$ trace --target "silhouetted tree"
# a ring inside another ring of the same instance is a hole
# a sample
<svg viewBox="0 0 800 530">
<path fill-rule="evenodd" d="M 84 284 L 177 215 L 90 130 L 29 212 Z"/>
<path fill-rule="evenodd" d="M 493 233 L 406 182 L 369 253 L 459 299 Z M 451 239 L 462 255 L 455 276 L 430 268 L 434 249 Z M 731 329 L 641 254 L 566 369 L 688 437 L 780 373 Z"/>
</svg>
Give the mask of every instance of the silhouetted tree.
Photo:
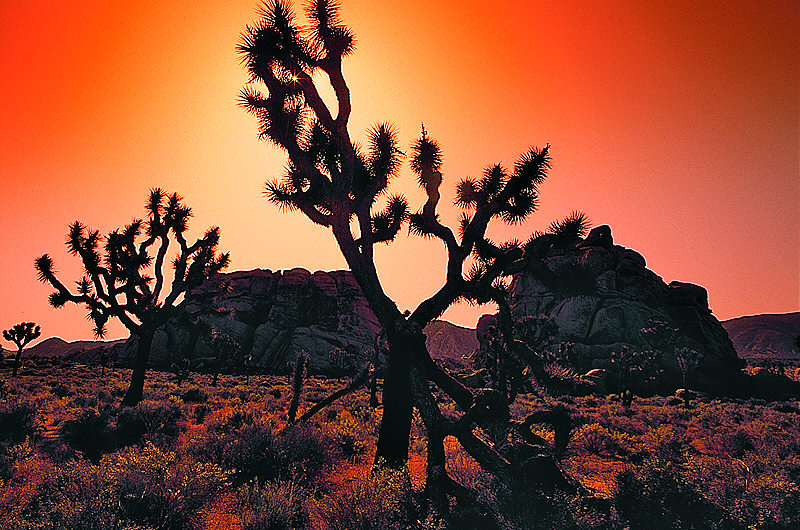
<svg viewBox="0 0 800 530">
<path fill-rule="evenodd" d="M 496 218 L 511 224 L 521 223 L 538 208 L 538 190 L 550 165 L 549 148 L 532 148 L 522 155 L 510 171 L 498 163 L 487 167 L 480 178 L 464 178 L 456 186 L 456 204 L 464 211 L 456 232 L 441 223 L 437 211 L 443 156 L 439 145 L 423 127 L 420 137 L 411 145 L 411 167 L 428 199 L 419 211 L 412 213 L 404 196 L 392 195 L 382 201 L 400 168 L 403 157 L 394 127 L 384 122 L 371 128 L 364 149 L 353 142 L 348 129 L 351 107 L 350 91 L 342 71 L 342 59 L 354 51 L 354 35 L 341 23 L 336 0 L 315 0 L 306 4 L 310 25 L 301 27 L 287 1 L 274 0 L 263 3 L 260 20 L 244 32 L 237 48 L 253 82 L 267 87 L 266 96 L 249 84 L 241 92 L 239 103 L 259 119 L 259 136 L 286 151 L 289 160 L 284 178 L 266 182 L 266 198 L 285 209 L 302 211 L 312 222 L 330 229 L 352 273 L 386 333 L 389 350 L 383 393 L 384 410 L 377 443 L 376 461 L 399 467 L 406 463 L 413 404 L 417 404 L 428 431 L 429 484 L 455 488 L 445 473 L 442 441 L 449 433 L 457 436 L 467 451 L 486 469 L 502 479 L 514 475 L 517 466 L 474 434 L 471 426 L 487 415 L 492 399 L 479 398 L 435 364 L 428 353 L 422 328 L 460 298 L 475 303 L 497 302 L 505 305 L 506 286 L 501 277 L 508 275 L 509 267 L 524 256 L 523 245 L 515 241 L 496 245 L 485 236 L 490 221 Z M 373 257 L 376 244 L 392 242 L 407 222 L 411 233 L 442 241 L 447 253 L 446 280 L 439 290 L 404 315 L 382 287 Z M 444 418 L 429 390 L 430 380 L 453 399 L 465 414 L 458 421 Z M 335 108 L 324 101 L 316 84 L 326 77 L 333 90 Z"/>
<path fill-rule="evenodd" d="M 657 352 L 653 350 L 635 350 L 624 345 L 619 349 L 611 352 L 610 360 L 613 371 L 617 374 L 618 390 L 622 401 L 625 406 L 630 406 L 633 399 L 635 387 L 643 385 L 651 376 L 650 372 L 656 360 Z"/>
<path fill-rule="evenodd" d="M 32 322 L 23 322 L 15 325 L 13 327 L 3 331 L 3 336 L 6 340 L 14 343 L 18 349 L 14 360 L 12 372 L 12 377 L 16 377 L 21 360 L 21 357 L 24 347 L 33 340 L 40 336 L 41 331 L 39 326 Z"/>
<path fill-rule="evenodd" d="M 209 344 L 213 353 L 213 364 L 212 368 L 213 372 L 212 384 L 213 388 L 217 386 L 219 373 L 223 365 L 237 364 L 234 358 L 241 349 L 240 344 L 228 334 L 213 327 L 210 334 L 210 339 Z"/>
<path fill-rule="evenodd" d="M 686 347 L 675 348 L 675 357 L 682 376 L 682 385 L 684 389 L 688 389 L 687 383 L 689 374 L 698 364 L 700 360 L 700 354 L 694 349 Z"/>
<path fill-rule="evenodd" d="M 146 204 L 147 220 L 135 219 L 123 228 L 114 230 L 105 237 L 76 221 L 70 226 L 66 244 L 69 252 L 81 259 L 85 275 L 76 282 L 78 291 L 73 293 L 56 277 L 51 256 L 44 254 L 34 261 L 40 280 L 56 288 L 50 296 L 51 306 L 58 308 L 69 302 L 85 305 L 95 326 L 94 332 L 97 337 L 104 337 L 106 324 L 110 318 L 117 318 L 137 340 L 137 354 L 129 388 L 121 404 L 131 407 L 141 401 L 146 370 L 154 332 L 172 316 L 181 295 L 200 284 L 211 275 L 228 266 L 229 253 L 217 254 L 220 232 L 218 226 L 209 229 L 190 246 L 185 237 L 191 212 L 177 193 L 168 194 L 157 188 L 151 190 Z M 165 260 L 173 240 L 177 245 L 177 254 L 172 263 L 174 271 L 170 287 L 166 288 L 167 281 L 164 274 Z M 148 275 L 151 270 L 155 278 Z"/>
</svg>

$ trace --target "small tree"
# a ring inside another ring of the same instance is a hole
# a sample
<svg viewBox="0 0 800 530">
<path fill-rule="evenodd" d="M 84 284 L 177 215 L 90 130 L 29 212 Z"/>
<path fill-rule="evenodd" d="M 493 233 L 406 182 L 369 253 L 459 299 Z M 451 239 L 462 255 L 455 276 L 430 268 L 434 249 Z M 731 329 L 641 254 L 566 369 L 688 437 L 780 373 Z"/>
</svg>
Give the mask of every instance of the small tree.
<svg viewBox="0 0 800 530">
<path fill-rule="evenodd" d="M 130 384 L 122 404 L 131 407 L 142 399 L 144 381 L 153 337 L 157 328 L 167 322 L 173 314 L 181 296 L 229 264 L 229 253 L 217 254 L 220 232 L 218 226 L 209 229 L 190 246 L 185 237 L 191 212 L 177 193 L 167 194 L 161 188 L 151 189 L 146 206 L 147 220 L 135 219 L 123 228 L 115 230 L 105 237 L 76 221 L 70 226 L 66 244 L 69 252 L 81 259 L 85 275 L 76 282 L 78 290 L 73 293 L 56 277 L 51 256 L 44 254 L 34 261 L 40 279 L 56 289 L 50 296 L 51 306 L 58 308 L 69 302 L 84 305 L 89 312 L 88 316 L 95 324 L 94 332 L 97 337 L 104 337 L 106 324 L 110 318 L 117 318 L 137 340 L 137 353 Z M 165 260 L 173 242 L 177 243 L 177 255 L 172 262 L 174 273 L 169 290 L 164 274 Z M 151 270 L 155 278 L 148 275 Z"/>
<path fill-rule="evenodd" d="M 700 354 L 694 349 L 686 347 L 675 348 L 675 357 L 681 372 L 683 389 L 687 389 L 688 374 L 697 366 L 700 360 Z"/>
<path fill-rule="evenodd" d="M 646 350 L 642 351 L 630 349 L 627 345 L 623 345 L 620 350 L 611 352 L 610 361 L 618 379 L 618 390 L 622 401 L 625 406 L 629 406 L 632 402 L 634 393 L 634 389 L 637 384 L 643 384 L 649 377 L 648 372 L 652 367 L 656 359 L 656 352 L 652 350 Z"/>
<path fill-rule="evenodd" d="M 32 322 L 23 322 L 15 325 L 11 328 L 3 331 L 3 336 L 6 340 L 14 343 L 18 349 L 14 360 L 12 372 L 12 377 L 16 377 L 21 360 L 21 357 L 24 347 L 33 340 L 39 337 L 41 333 L 40 326 Z"/>
<path fill-rule="evenodd" d="M 212 386 L 217 387 L 219 373 L 223 366 L 223 364 L 227 365 L 234 364 L 234 358 L 237 352 L 241 352 L 241 347 L 239 343 L 228 334 L 213 327 L 210 334 L 210 339 L 209 344 L 213 353 L 213 371 Z"/>
</svg>

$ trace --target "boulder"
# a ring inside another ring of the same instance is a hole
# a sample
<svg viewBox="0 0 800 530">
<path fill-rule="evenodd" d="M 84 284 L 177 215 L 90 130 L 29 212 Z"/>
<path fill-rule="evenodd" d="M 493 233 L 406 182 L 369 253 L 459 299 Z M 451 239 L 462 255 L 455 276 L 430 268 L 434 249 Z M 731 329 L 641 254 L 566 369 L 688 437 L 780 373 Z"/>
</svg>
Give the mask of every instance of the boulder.
<svg viewBox="0 0 800 530">
<path fill-rule="evenodd" d="M 590 247 L 602 247 L 610 250 L 613 246 L 613 238 L 611 229 L 607 224 L 592 228 L 583 242 L 583 246 Z"/>
<path fill-rule="evenodd" d="M 270 373 L 284 373 L 289 370 L 298 352 L 303 351 L 309 356 L 310 373 L 326 373 L 332 370 L 330 354 L 346 350 L 357 360 L 360 352 L 373 348 L 380 327 L 357 283 L 348 271 L 319 271 L 312 273 L 299 267 L 286 271 L 254 270 L 218 274 L 187 294 L 174 318 L 156 331 L 150 360 L 153 367 L 167 368 L 184 358 L 214 357 L 215 353 L 210 340 L 212 330 L 226 334 L 236 342 L 238 348 L 224 364 L 236 370 L 254 370 Z M 130 363 L 135 355 L 134 340 L 129 339 L 120 352 L 122 363 Z"/>
<path fill-rule="evenodd" d="M 609 366 L 611 353 L 625 346 L 635 350 L 651 350 L 664 348 L 641 331 L 656 320 L 678 330 L 679 345 L 697 350 L 701 357 L 696 380 L 712 387 L 744 366 L 725 331 L 708 306 L 708 294 L 702 286 L 676 281 L 666 284 L 662 278 L 646 267 L 646 260 L 640 253 L 614 243 L 610 228 L 604 225 L 592 229 L 585 239 L 570 243 L 553 244 L 552 238 L 543 235 L 542 241 L 535 240 L 527 246 L 524 264 L 512 277 L 510 302 L 513 320 L 519 321 L 530 316 L 547 315 L 553 318 L 559 327 L 558 341 L 574 343 L 573 349 L 584 360 L 580 369 L 605 368 Z M 674 389 L 682 379 L 673 348 L 667 347 L 662 360 L 666 384 Z"/>
</svg>

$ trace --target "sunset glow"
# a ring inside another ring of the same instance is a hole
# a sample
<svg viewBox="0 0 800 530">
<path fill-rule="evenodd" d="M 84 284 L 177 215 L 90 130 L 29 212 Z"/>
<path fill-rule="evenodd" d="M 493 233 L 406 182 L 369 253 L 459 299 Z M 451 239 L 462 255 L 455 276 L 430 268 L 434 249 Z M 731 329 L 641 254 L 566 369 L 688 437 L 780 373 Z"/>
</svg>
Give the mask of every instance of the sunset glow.
<svg viewBox="0 0 800 530">
<path fill-rule="evenodd" d="M 523 226 L 493 228 L 494 239 L 523 238 L 576 210 L 586 212 L 593 225 L 610 224 L 616 242 L 644 254 L 649 267 L 665 279 L 696 283 L 708 288 L 710 306 L 719 320 L 749 314 L 797 311 L 800 305 L 800 9 L 796 0 L 759 3 L 744 1 L 485 2 L 469 1 L 382 3 L 342 0 L 342 19 L 356 32 L 357 49 L 343 64 L 352 95 L 351 136 L 364 144 L 368 127 L 387 120 L 395 125 L 404 150 L 419 136 L 421 124 L 443 146 L 442 220 L 455 227 L 459 211 L 453 206 L 455 183 L 497 161 L 509 168 L 528 147 L 550 144 L 553 167 L 542 189 L 540 210 Z M 0 10 L 0 157 L 4 183 L 0 211 L 0 316 L 3 328 L 28 319 L 41 325 L 43 338 L 56 335 L 68 340 L 90 338 L 92 326 L 80 307 L 49 308 L 49 288 L 37 281 L 32 260 L 47 251 L 64 283 L 80 278 L 79 263 L 63 246 L 68 225 L 76 219 L 105 233 L 142 215 L 148 190 L 156 186 L 182 194 L 193 211 L 192 238 L 213 224 L 222 227 L 221 249 L 231 253 L 231 269 L 342 269 L 346 265 L 330 234 L 298 213 L 284 213 L 263 199 L 263 183 L 285 171 L 286 155 L 257 137 L 257 121 L 237 105 L 237 93 L 249 81 L 235 49 L 240 33 L 257 18 L 255 0 L 178 2 L 29 1 L 4 3 Z M 394 244 L 377 249 L 378 271 L 390 296 L 402 307 L 412 309 L 442 284 L 446 256 L 440 243 L 404 233 Z M 406 194 L 414 211 L 426 200 L 406 162 L 391 191 Z M 473 327 L 477 316 L 494 308 L 451 307 L 445 319 Z M 109 330 L 112 338 L 128 335 L 116 322 Z"/>
</svg>

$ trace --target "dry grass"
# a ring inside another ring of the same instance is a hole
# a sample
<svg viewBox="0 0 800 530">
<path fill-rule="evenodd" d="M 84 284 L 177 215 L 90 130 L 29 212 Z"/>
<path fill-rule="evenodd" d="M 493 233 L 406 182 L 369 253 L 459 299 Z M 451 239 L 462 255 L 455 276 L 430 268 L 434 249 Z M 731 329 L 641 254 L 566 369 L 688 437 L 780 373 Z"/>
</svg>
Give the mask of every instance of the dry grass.
<svg viewBox="0 0 800 530">
<path fill-rule="evenodd" d="M 8 414 L 0 444 L 0 528 L 61 528 L 142 529 L 158 520 L 161 528 L 399 528 L 412 523 L 400 521 L 425 488 L 426 434 L 418 417 L 413 424 L 406 478 L 380 477 L 371 472 L 381 409 L 369 408 L 367 390 L 358 391 L 323 410 L 306 426 L 285 426 L 291 391 L 286 377 L 222 375 L 214 388 L 210 376 L 195 374 L 179 387 L 169 373 L 149 371 L 144 400 L 138 407 L 121 411 L 118 407 L 131 371 L 74 365 L 35 365 L 15 380 L 0 370 L 6 393 L 0 397 L 0 413 Z M 564 516 L 541 519 L 554 527 L 618 528 L 635 527 L 640 513 L 677 521 L 676 527 L 702 527 L 710 521 L 692 515 L 695 508 L 731 525 L 755 528 L 798 527 L 800 519 L 800 409 L 797 402 L 771 403 L 760 401 L 698 401 L 689 409 L 661 398 L 637 399 L 629 409 L 603 398 L 589 397 L 546 402 L 534 395 L 521 395 L 512 407 L 512 415 L 519 420 L 535 407 L 559 404 L 569 409 L 578 423 L 561 462 L 565 472 L 612 508 L 602 513 L 584 506 L 580 499 L 538 499 L 508 525 L 527 528 L 528 510 L 554 510 Z M 445 438 L 448 473 L 460 484 L 475 491 L 482 502 L 507 502 L 493 480 L 453 437 Z M 337 379 L 310 378 L 305 384 L 299 414 L 342 385 Z M 447 528 L 446 522 L 428 520 L 416 528 Z M 552 431 L 541 425 L 535 432 L 552 443 Z M 453 528 L 474 517 L 467 509 Z"/>
</svg>

